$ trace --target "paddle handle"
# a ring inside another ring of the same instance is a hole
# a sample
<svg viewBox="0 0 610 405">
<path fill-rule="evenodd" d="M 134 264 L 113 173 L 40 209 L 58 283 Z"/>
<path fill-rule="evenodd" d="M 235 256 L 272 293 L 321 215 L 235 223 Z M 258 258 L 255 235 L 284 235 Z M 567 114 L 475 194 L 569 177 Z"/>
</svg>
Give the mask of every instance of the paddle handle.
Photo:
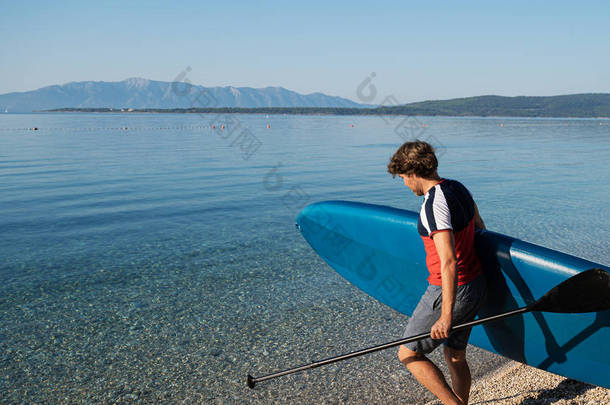
<svg viewBox="0 0 610 405">
<path fill-rule="evenodd" d="M 247 386 L 254 389 L 255 384 L 266 380 L 318 367 L 359 356 L 378 351 L 427 338 L 432 334 L 426 333 L 405 338 L 374 346 L 364 349 L 333 357 L 279 372 L 278 372 L 255 378 L 248 374 L 247 379 Z M 450 331 L 455 331 L 467 328 L 491 321 L 498 320 L 519 314 L 527 312 L 531 310 L 529 306 L 508 312 L 479 319 L 452 327 Z"/>
</svg>

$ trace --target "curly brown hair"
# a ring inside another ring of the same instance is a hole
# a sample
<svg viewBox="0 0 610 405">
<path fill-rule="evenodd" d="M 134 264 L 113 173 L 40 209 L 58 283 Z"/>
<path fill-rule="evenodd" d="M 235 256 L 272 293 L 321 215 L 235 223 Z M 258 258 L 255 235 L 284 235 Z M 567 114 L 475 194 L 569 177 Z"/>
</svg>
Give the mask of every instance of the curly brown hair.
<svg viewBox="0 0 610 405">
<path fill-rule="evenodd" d="M 438 165 L 438 161 L 435 155 L 434 148 L 426 142 L 418 140 L 409 142 L 406 142 L 401 146 L 397 150 L 392 157 L 387 167 L 388 172 L 394 177 L 400 174 L 414 174 L 423 178 L 435 178 Z"/>
</svg>

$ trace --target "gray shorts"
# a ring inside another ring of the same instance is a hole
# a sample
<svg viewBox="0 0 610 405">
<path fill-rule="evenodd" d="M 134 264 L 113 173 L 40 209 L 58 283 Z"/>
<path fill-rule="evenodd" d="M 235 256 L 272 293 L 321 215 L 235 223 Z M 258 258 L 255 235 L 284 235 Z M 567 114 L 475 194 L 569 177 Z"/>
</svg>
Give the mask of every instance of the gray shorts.
<svg viewBox="0 0 610 405">
<path fill-rule="evenodd" d="M 403 337 L 404 338 L 428 332 L 440 316 L 442 303 L 442 286 L 429 285 L 408 321 Z M 485 276 L 482 274 L 467 284 L 457 287 L 453 316 L 453 325 L 459 324 L 473 320 L 484 301 L 487 289 Z M 450 333 L 448 339 L 436 339 L 429 338 L 406 344 L 407 348 L 418 353 L 426 354 L 431 352 L 442 343 L 456 350 L 465 350 L 471 332 L 471 328 Z"/>
</svg>

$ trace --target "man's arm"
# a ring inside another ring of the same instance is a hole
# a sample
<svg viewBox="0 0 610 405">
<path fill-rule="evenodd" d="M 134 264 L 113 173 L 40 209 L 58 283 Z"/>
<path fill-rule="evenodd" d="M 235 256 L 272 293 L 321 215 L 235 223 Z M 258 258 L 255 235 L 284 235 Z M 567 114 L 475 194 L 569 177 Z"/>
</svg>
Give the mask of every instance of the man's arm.
<svg viewBox="0 0 610 405">
<path fill-rule="evenodd" d="M 438 321 L 431 327 L 431 338 L 436 339 L 447 338 L 451 327 L 452 319 L 452 314 L 454 305 L 458 279 L 457 268 L 457 258 L 455 252 L 455 245 L 453 232 L 450 230 L 435 233 L 432 237 L 439 256 L 441 265 L 442 293 L 442 300 L 441 315 Z"/>
<path fill-rule="evenodd" d="M 475 201 L 474 205 L 475 215 L 474 214 L 475 227 L 483 229 L 486 229 L 485 225 L 479 213 L 478 207 L 477 206 Z"/>
</svg>

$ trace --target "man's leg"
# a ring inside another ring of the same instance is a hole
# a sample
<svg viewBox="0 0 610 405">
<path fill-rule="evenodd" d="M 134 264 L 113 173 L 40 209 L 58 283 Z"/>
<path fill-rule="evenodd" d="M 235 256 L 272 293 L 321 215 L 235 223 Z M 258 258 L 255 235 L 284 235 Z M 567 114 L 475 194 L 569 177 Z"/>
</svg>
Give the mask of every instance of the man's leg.
<svg viewBox="0 0 610 405">
<path fill-rule="evenodd" d="M 444 348 L 444 354 L 451 376 L 451 380 L 453 391 L 464 404 L 468 404 L 469 395 L 471 383 L 471 375 L 469 367 L 466 360 L 466 350 L 457 350 L 445 345 Z"/>
<path fill-rule="evenodd" d="M 446 381 L 440 369 L 425 356 L 409 349 L 402 345 L 400 345 L 398 355 L 399 359 L 408 369 L 411 373 L 418 381 L 438 398 L 445 405 L 463 405 L 462 401 L 457 397 Z"/>
</svg>

